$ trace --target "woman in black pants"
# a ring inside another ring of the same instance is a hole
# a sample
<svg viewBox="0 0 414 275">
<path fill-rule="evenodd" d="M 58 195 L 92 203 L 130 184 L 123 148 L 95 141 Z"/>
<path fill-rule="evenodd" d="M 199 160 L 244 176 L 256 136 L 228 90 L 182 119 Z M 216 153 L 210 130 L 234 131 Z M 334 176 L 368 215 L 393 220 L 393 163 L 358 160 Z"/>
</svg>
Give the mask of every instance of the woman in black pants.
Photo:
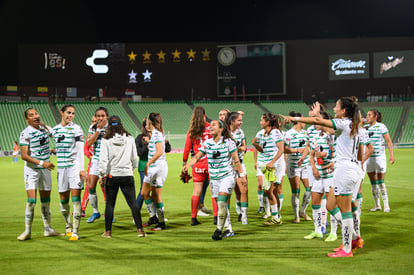
<svg viewBox="0 0 414 275">
<path fill-rule="evenodd" d="M 105 188 L 106 200 L 105 217 L 105 231 L 102 236 L 107 238 L 111 238 L 111 232 L 114 208 L 118 191 L 120 188 L 131 210 L 136 227 L 137 227 L 138 237 L 145 237 L 146 235 L 143 229 L 140 211 L 136 200 L 135 185 L 133 175 L 133 171 L 138 167 L 138 160 L 136 147 L 134 138 L 125 130 L 118 116 L 111 116 L 108 120 L 108 126 L 107 131 L 102 141 L 101 147 L 99 167 L 99 175 L 105 177 Z"/>
</svg>

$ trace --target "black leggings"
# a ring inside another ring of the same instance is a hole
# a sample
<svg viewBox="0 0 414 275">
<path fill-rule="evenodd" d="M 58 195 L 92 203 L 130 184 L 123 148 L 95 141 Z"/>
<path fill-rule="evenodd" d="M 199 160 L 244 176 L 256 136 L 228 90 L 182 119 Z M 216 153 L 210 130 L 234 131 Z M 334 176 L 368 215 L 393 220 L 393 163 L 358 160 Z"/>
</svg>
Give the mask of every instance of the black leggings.
<svg viewBox="0 0 414 275">
<path fill-rule="evenodd" d="M 137 229 L 142 229 L 142 225 L 141 214 L 136 200 L 136 196 L 134 180 L 133 176 L 126 176 L 122 177 L 118 177 L 106 178 L 105 183 L 106 206 L 105 211 L 105 231 L 110 231 L 112 226 L 113 214 L 118 191 L 120 188 L 125 198 L 127 203 L 131 210 L 132 215 Z"/>
</svg>

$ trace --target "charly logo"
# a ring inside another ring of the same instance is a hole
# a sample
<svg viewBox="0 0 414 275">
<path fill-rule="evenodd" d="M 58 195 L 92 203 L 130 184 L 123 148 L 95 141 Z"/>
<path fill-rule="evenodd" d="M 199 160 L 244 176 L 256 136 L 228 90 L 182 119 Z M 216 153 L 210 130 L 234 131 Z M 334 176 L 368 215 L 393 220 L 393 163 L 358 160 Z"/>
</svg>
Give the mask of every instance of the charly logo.
<svg viewBox="0 0 414 275">
<path fill-rule="evenodd" d="M 96 74 L 105 74 L 109 71 L 109 67 L 106 65 L 99 65 L 95 64 L 95 59 L 104 59 L 108 57 L 109 53 L 106 49 L 100 49 L 98 50 L 94 50 L 92 56 L 87 58 L 86 60 L 86 64 L 91 67 L 92 67 L 93 72 Z"/>
</svg>

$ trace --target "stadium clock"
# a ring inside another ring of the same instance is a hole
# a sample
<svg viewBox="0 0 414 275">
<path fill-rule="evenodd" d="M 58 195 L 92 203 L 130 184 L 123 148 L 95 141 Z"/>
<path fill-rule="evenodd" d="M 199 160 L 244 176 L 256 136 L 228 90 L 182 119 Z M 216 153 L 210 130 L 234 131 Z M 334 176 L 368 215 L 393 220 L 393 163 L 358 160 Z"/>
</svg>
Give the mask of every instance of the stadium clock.
<svg viewBox="0 0 414 275">
<path fill-rule="evenodd" d="M 229 66 L 234 63 L 235 59 L 236 59 L 236 55 L 235 51 L 231 48 L 227 47 L 223 47 L 225 48 L 220 49 L 217 56 L 219 63 L 224 66 Z"/>
</svg>

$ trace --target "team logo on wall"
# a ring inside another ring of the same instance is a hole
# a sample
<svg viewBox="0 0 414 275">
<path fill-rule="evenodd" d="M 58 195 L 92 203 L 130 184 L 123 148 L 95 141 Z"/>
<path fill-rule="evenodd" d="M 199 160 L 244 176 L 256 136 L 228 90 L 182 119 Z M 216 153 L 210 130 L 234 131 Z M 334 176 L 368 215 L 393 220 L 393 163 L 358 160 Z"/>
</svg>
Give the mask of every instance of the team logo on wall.
<svg viewBox="0 0 414 275">
<path fill-rule="evenodd" d="M 373 53 L 374 65 L 374 78 L 379 78 L 402 77 L 410 77 L 414 76 L 414 50 L 406 50 L 404 51 L 398 51 L 376 52 Z"/>
<path fill-rule="evenodd" d="M 401 58 L 396 58 L 393 56 L 387 56 L 387 62 L 382 63 L 381 66 L 380 70 L 380 74 L 383 74 L 384 72 L 396 67 L 398 65 L 404 61 L 404 56 L 400 57 Z"/>
<path fill-rule="evenodd" d="M 65 58 L 61 55 L 57 53 L 49 53 L 45 52 L 44 55 L 45 63 L 44 68 L 45 70 L 50 69 L 65 69 L 66 58 Z"/>
<path fill-rule="evenodd" d="M 109 56 L 109 52 L 105 49 L 96 49 L 98 50 L 94 50 L 92 56 L 87 58 L 86 60 L 86 64 L 91 67 L 92 67 L 93 72 L 96 74 L 105 74 L 109 71 L 109 67 L 106 65 L 99 65 L 95 64 L 95 59 L 105 59 Z"/>
</svg>

